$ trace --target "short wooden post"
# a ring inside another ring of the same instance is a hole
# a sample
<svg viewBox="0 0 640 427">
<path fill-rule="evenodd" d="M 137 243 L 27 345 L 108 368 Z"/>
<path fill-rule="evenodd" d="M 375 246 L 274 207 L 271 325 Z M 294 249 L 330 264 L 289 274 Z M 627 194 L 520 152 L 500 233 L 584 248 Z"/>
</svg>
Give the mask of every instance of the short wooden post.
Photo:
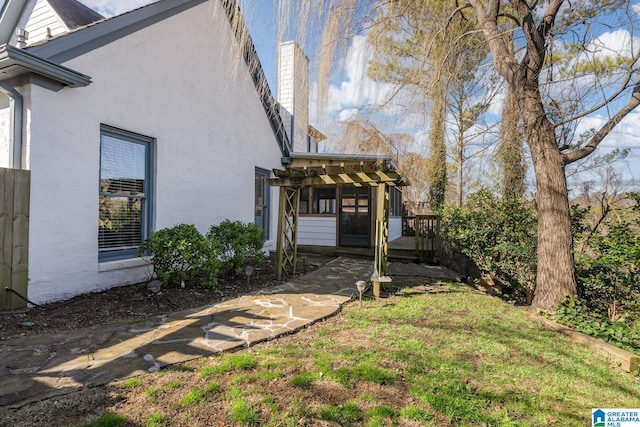
<svg viewBox="0 0 640 427">
<path fill-rule="evenodd" d="M 388 241 L 388 215 L 389 193 L 389 187 L 384 183 L 379 183 L 377 190 L 376 223 L 375 249 L 374 264 L 374 272 L 372 276 L 373 286 L 373 292 L 374 298 L 380 298 L 381 286 L 381 282 L 386 282 L 390 280 L 386 277 L 387 267 Z"/>
</svg>

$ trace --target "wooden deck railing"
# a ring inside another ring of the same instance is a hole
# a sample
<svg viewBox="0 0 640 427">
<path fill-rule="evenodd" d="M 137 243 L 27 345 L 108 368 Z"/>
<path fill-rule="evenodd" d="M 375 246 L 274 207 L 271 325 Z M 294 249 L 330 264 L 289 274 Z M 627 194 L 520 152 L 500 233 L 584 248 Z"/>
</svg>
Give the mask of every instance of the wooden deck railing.
<svg viewBox="0 0 640 427">
<path fill-rule="evenodd" d="M 415 236 L 415 245 L 416 253 L 419 262 L 433 263 L 437 263 L 439 257 L 440 245 L 440 217 L 436 215 L 417 215 L 413 216 L 403 216 L 403 236 Z"/>
</svg>

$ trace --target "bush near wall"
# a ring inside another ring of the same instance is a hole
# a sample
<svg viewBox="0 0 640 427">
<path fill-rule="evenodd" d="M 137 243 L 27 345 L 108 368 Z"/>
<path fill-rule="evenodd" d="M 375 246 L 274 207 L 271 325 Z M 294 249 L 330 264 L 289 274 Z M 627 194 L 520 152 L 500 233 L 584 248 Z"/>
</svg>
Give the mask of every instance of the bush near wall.
<svg viewBox="0 0 640 427">
<path fill-rule="evenodd" d="M 226 220 L 218 225 L 211 226 L 209 233 L 204 237 L 193 224 L 180 224 L 153 232 L 151 237 L 142 244 L 140 250 L 141 256 L 148 257 L 153 265 L 155 276 L 166 285 L 197 284 L 203 286 L 214 286 L 217 281 L 217 275 L 221 269 L 241 273 L 247 265 L 256 265 L 262 261 L 263 234 L 255 224 Z"/>
<path fill-rule="evenodd" d="M 216 278 L 220 265 L 220 257 L 221 249 L 215 245 L 199 232 L 193 224 L 179 224 L 172 227 L 166 228 L 153 232 L 151 238 L 147 239 L 140 247 L 140 253 L 149 258 L 154 267 L 155 276 L 166 285 L 189 283 L 197 283 L 204 286 L 210 286 L 216 284 Z"/>
<path fill-rule="evenodd" d="M 262 249 L 264 242 L 264 236 L 263 231 L 259 229 L 257 225 L 253 223 L 245 223 L 238 221 L 225 220 L 218 225 L 211 226 L 207 235 L 208 240 L 222 248 L 221 259 L 224 268 L 231 270 L 238 274 L 242 273 L 247 265 L 255 265 L 261 261 L 263 257 Z"/>
</svg>

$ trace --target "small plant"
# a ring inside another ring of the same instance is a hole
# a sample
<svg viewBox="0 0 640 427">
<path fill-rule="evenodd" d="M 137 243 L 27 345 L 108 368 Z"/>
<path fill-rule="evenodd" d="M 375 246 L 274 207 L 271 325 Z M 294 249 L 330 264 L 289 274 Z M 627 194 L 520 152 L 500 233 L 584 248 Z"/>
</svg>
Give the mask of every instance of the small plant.
<svg viewBox="0 0 640 427">
<path fill-rule="evenodd" d="M 214 393 L 218 393 L 222 391 L 222 387 L 216 382 L 211 382 L 203 389 L 204 393 L 209 394 Z"/>
<path fill-rule="evenodd" d="M 207 239 L 198 231 L 194 225 L 180 224 L 169 228 L 165 228 L 155 232 L 140 246 L 140 255 L 149 256 L 154 267 L 154 274 L 165 284 L 180 284 L 193 281 L 205 285 L 215 284 L 219 265 L 219 248 L 212 242 Z"/>
<path fill-rule="evenodd" d="M 117 427 L 123 425 L 127 421 L 127 417 L 121 414 L 107 412 L 101 416 L 97 419 L 89 423 L 83 425 L 83 427 Z"/>
<path fill-rule="evenodd" d="M 207 237 L 212 244 L 222 248 L 222 252 L 221 259 L 224 267 L 238 274 L 242 273 L 247 265 L 256 265 L 262 260 L 263 256 L 262 250 L 264 242 L 264 234 L 255 223 L 245 223 L 238 221 L 225 220 L 218 225 L 211 226 Z"/>
<path fill-rule="evenodd" d="M 566 298 L 556 310 L 554 314 L 551 318 L 576 330 L 585 334 L 601 339 L 619 347 L 633 352 L 640 353 L 640 335 L 626 324 L 623 322 L 613 322 L 602 314 L 594 311 L 587 306 L 583 301 L 575 298 Z"/>
<path fill-rule="evenodd" d="M 416 406 L 408 406 L 401 409 L 400 412 L 401 417 L 411 420 L 425 422 L 429 421 L 434 418 L 434 415 L 423 409 Z"/>
<path fill-rule="evenodd" d="M 230 413 L 230 418 L 234 421 L 239 423 L 243 425 L 257 425 L 261 422 L 258 414 L 256 410 L 249 405 L 244 399 L 240 399 L 233 402 Z"/>
<path fill-rule="evenodd" d="M 185 395 L 181 400 L 179 406 L 184 407 L 188 407 L 197 405 L 203 403 L 205 400 L 205 394 L 200 390 L 192 390 Z"/>
<path fill-rule="evenodd" d="M 228 355 L 226 359 L 226 363 L 236 369 L 241 369 L 246 370 L 255 368 L 257 365 L 257 361 L 255 357 L 249 354 L 240 353 Z"/>
<path fill-rule="evenodd" d="M 364 363 L 360 363 L 355 369 L 355 373 L 364 380 L 378 384 L 385 384 L 393 382 L 395 379 L 395 375 L 382 368 L 372 365 Z"/>
<path fill-rule="evenodd" d="M 222 365 L 207 366 L 199 370 L 199 374 L 198 374 L 200 378 L 204 378 L 208 377 L 222 374 L 231 370 L 231 366 L 224 364 Z"/>
<path fill-rule="evenodd" d="M 362 416 L 362 411 L 360 407 L 356 404 L 352 402 L 348 402 L 343 405 L 340 411 L 340 415 L 342 420 L 347 422 L 351 421 L 355 421 L 359 420 Z"/>
<path fill-rule="evenodd" d="M 149 417 L 146 422 L 146 427 L 169 427 L 170 425 L 170 418 L 162 414 L 158 413 L 155 413 L 150 416 Z"/>
<path fill-rule="evenodd" d="M 304 371 L 294 376 L 291 380 L 291 385 L 295 387 L 301 388 L 305 388 L 310 386 L 314 379 L 312 374 L 308 372 Z"/>
<path fill-rule="evenodd" d="M 142 379 L 138 377 L 134 377 L 126 380 L 122 382 L 121 386 L 124 388 L 134 388 L 142 386 L 144 383 Z"/>
</svg>

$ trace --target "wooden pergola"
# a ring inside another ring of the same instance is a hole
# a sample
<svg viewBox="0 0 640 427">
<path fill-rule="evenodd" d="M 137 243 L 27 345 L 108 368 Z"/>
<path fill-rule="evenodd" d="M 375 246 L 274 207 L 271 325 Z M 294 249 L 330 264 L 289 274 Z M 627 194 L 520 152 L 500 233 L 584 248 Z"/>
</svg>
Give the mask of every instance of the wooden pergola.
<svg viewBox="0 0 640 427">
<path fill-rule="evenodd" d="M 297 258 L 297 232 L 299 213 L 300 189 L 306 187 L 377 187 L 377 194 L 374 259 L 374 266 L 371 278 L 374 284 L 374 296 L 379 297 L 381 282 L 390 281 L 386 276 L 388 247 L 389 195 L 389 188 L 393 186 L 406 186 L 411 184 L 402 174 L 389 157 L 366 155 L 312 153 L 291 153 L 284 170 L 278 169 L 273 170 L 275 177 L 269 180 L 270 185 L 280 187 L 279 210 L 276 255 L 276 265 L 277 279 L 282 280 L 283 276 L 295 275 Z"/>
</svg>

